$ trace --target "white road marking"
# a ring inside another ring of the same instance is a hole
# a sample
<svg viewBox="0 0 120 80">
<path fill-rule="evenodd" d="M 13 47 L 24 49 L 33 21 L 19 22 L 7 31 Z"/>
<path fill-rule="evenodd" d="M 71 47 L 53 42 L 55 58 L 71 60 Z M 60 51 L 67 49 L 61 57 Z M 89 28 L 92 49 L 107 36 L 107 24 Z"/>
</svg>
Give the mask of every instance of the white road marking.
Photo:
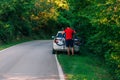
<svg viewBox="0 0 120 80">
<path fill-rule="evenodd" d="M 59 74 L 60 80 L 65 80 L 63 71 L 58 61 L 56 53 L 55 56 L 57 64 Z"/>
</svg>

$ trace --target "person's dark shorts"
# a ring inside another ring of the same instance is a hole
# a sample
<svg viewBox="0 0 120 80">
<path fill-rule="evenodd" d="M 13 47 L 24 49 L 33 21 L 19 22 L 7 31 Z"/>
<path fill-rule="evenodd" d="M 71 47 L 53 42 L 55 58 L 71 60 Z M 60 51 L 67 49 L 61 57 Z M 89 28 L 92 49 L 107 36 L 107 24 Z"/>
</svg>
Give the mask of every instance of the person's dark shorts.
<svg viewBox="0 0 120 80">
<path fill-rule="evenodd" d="M 73 47 L 73 40 L 71 39 L 67 40 L 66 41 L 66 47 L 70 47 L 68 46 Z"/>
</svg>

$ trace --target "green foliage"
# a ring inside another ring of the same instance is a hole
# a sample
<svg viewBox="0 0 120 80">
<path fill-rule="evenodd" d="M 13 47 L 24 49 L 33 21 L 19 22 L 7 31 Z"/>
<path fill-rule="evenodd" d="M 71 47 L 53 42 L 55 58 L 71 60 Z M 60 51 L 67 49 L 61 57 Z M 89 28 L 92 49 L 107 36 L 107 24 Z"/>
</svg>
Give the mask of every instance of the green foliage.
<svg viewBox="0 0 120 80">
<path fill-rule="evenodd" d="M 49 34 L 50 35 L 51 35 L 55 34 L 58 30 L 61 30 L 68 24 L 74 29 L 76 30 L 77 34 L 80 38 L 84 39 L 85 44 L 81 47 L 86 48 L 95 55 L 98 55 L 107 61 L 105 62 L 110 66 L 111 70 L 110 70 L 112 74 L 114 74 L 115 79 L 120 79 L 120 51 L 120 36 L 119 38 L 120 32 L 120 15 L 119 17 L 120 11 L 120 1 L 118 0 L 1 0 L 0 3 L 0 42 L 6 43 L 7 42 L 18 39 L 21 39 L 25 37 L 31 37 L 34 39 L 38 39 L 38 37 L 42 39 L 50 38 Z M 82 51 L 81 49 L 81 53 L 83 53 Z"/>
<path fill-rule="evenodd" d="M 106 59 L 108 65 L 110 66 L 111 70 L 110 70 L 111 72 L 114 76 L 114 78 L 119 80 L 120 79 L 119 74 L 120 76 L 120 67 L 119 69 L 120 61 L 119 63 L 120 59 L 119 57 L 120 55 L 120 50 L 119 52 L 120 48 L 120 42 L 119 44 L 120 39 L 119 37 L 120 33 L 119 12 L 119 8 L 120 10 L 119 5 L 120 7 L 119 2 L 119 0 L 113 1 L 115 0 L 108 0 L 104 2 L 98 1 L 94 1 L 94 3 L 88 7 L 84 8 L 86 9 L 82 11 L 84 12 L 79 12 L 83 15 L 87 17 L 91 20 L 92 25 L 96 27 L 95 32 L 93 29 L 93 34 L 94 32 L 96 33 L 89 36 L 88 37 L 89 41 L 88 39 L 86 46 L 90 46 L 88 47 L 90 51 L 91 51 L 95 54 L 99 55 L 104 58 L 105 58 L 105 61 Z M 88 10 L 89 8 L 89 12 L 87 12 Z M 92 14 L 89 14 L 90 13 Z"/>
<path fill-rule="evenodd" d="M 29 5 L 30 1 L 25 0 L 21 0 L 17 1 L 19 0 L 14 0 L 6 1 L 2 0 L 1 2 L 0 0 L 1 5 L 0 6 L 1 10 L 0 11 L 0 29 L 1 27 L 0 32 L 0 36 L 2 41 L 5 42 L 9 41 L 13 39 L 15 39 L 19 36 L 25 36 L 29 35 L 30 31 L 29 24 L 28 20 L 29 21 L 27 17 L 26 16 L 29 11 L 28 9 L 29 9 L 28 3 Z"/>
</svg>

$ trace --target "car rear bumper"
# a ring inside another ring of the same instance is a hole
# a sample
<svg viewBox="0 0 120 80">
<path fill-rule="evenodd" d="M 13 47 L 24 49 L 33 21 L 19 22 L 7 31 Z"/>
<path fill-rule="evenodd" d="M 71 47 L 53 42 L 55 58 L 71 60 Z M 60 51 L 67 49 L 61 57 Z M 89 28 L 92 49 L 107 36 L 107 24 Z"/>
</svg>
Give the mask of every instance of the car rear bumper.
<svg viewBox="0 0 120 80">
<path fill-rule="evenodd" d="M 65 45 L 61 46 L 60 46 L 55 43 L 53 43 L 53 50 L 58 51 L 67 51 L 67 47 Z M 77 52 L 79 51 L 79 46 L 75 45 L 74 46 L 74 51 Z"/>
</svg>

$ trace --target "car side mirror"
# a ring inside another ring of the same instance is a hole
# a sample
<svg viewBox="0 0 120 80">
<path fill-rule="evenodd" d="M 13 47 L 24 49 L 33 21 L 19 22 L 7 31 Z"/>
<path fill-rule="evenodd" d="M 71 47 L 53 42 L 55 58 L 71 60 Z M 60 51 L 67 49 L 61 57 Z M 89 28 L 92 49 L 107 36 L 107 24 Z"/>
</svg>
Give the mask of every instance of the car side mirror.
<svg viewBox="0 0 120 80">
<path fill-rule="evenodd" d="M 53 40 L 55 37 L 56 36 L 52 36 Z"/>
</svg>

